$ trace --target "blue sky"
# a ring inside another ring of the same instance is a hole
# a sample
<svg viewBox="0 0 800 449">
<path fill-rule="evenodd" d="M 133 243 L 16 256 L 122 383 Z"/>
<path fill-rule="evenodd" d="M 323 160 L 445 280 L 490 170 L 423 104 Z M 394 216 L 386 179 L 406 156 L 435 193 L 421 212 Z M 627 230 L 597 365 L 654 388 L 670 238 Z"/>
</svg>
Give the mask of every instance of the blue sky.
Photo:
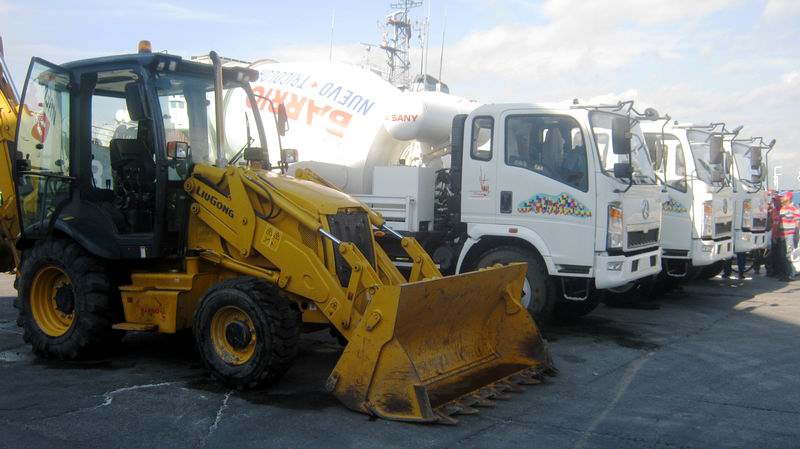
<svg viewBox="0 0 800 449">
<path fill-rule="evenodd" d="M 448 11 L 443 77 L 454 93 L 484 102 L 519 101 L 553 101 L 575 98 L 602 100 L 634 98 L 643 106 L 652 106 L 682 121 L 704 122 L 725 120 L 733 126 L 745 124 L 743 135 L 762 135 L 779 141 L 769 160 L 783 166 L 782 186 L 800 188 L 797 178 L 800 167 L 800 128 L 797 124 L 800 101 L 800 0 L 675 0 L 654 2 L 638 0 L 431 0 L 414 12 L 419 20 L 430 10 L 431 26 L 429 72 L 437 73 L 444 11 Z M 361 42 L 379 42 L 378 24 L 390 10 L 389 2 L 299 1 L 290 2 L 142 0 L 135 2 L 32 0 L 0 0 L 0 34 L 4 38 L 6 57 L 17 82 L 21 82 L 30 57 L 36 55 L 57 63 L 81 58 L 134 51 L 138 39 L 151 39 L 155 48 L 186 56 L 215 50 L 227 56 L 249 60 L 268 58 L 284 61 L 328 60 L 331 17 L 335 9 L 334 60 L 359 63 L 365 56 Z"/>
</svg>

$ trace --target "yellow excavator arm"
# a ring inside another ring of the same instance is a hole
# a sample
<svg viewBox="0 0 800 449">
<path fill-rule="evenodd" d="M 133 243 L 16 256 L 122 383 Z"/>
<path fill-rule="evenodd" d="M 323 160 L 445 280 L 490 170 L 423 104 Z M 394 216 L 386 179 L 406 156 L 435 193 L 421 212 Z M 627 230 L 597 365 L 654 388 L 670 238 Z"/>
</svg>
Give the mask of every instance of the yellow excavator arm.
<svg viewBox="0 0 800 449">
<path fill-rule="evenodd" d="M 17 212 L 12 160 L 11 151 L 11 144 L 15 141 L 18 107 L 18 98 L 4 59 L 2 45 L 2 40 L 0 40 L 0 153 L 0 212 L 0 271 L 11 271 L 16 267 L 19 261 L 19 255 L 13 243 L 19 234 L 19 222 Z"/>
</svg>

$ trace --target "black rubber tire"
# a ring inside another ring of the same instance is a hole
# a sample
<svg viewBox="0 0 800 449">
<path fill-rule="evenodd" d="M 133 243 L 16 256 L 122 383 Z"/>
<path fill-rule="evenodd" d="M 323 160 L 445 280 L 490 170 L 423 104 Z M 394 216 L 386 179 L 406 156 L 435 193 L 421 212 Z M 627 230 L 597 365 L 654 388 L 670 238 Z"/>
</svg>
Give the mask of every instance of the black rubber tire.
<svg viewBox="0 0 800 449">
<path fill-rule="evenodd" d="M 720 274 L 724 269 L 725 261 L 718 261 L 707 266 L 699 267 L 699 272 L 693 280 L 707 280 L 712 278 Z"/>
<path fill-rule="evenodd" d="M 76 243 L 67 239 L 49 239 L 37 242 L 33 247 L 23 252 L 18 283 L 18 296 L 14 306 L 18 309 L 17 325 L 23 327 L 23 340 L 31 344 L 33 352 L 39 356 L 73 360 L 108 356 L 126 332 L 112 329 L 112 325 L 124 320 L 120 294 L 109 264 L 89 253 Z M 34 277 L 42 269 L 49 266 L 56 266 L 66 273 L 70 280 L 74 299 L 74 316 L 72 326 L 62 335 L 55 338 L 42 331 L 31 313 L 30 293 Z"/>
<path fill-rule="evenodd" d="M 484 268 L 498 263 L 505 264 L 516 262 L 525 262 L 529 265 L 526 276 L 529 283 L 532 287 L 532 298 L 527 309 L 535 321 L 540 325 L 548 323 L 552 320 L 559 290 L 554 278 L 548 275 L 544 261 L 537 255 L 521 248 L 504 246 L 488 250 L 479 260 L 476 268 Z"/>
<path fill-rule="evenodd" d="M 242 390 L 263 386 L 277 379 L 288 370 L 296 356 L 301 326 L 301 316 L 298 308 L 285 297 L 277 287 L 257 278 L 251 277 L 241 277 L 225 281 L 209 289 L 201 299 L 195 314 L 194 329 L 197 351 L 206 367 L 216 380 L 230 387 Z M 214 349 L 210 334 L 211 320 L 217 310 L 228 305 L 237 307 L 246 313 L 253 323 L 256 335 L 256 345 L 255 352 L 250 360 L 241 365 L 227 364 Z"/>
<path fill-rule="evenodd" d="M 581 301 L 572 301 L 560 296 L 555 308 L 555 316 L 562 320 L 571 320 L 579 318 L 592 312 L 603 300 L 606 295 L 605 291 L 596 289 L 592 287 L 587 298 Z"/>
<path fill-rule="evenodd" d="M 0 239 L 0 272 L 10 272 L 16 268 L 15 263 L 13 250 L 8 242 Z"/>
</svg>

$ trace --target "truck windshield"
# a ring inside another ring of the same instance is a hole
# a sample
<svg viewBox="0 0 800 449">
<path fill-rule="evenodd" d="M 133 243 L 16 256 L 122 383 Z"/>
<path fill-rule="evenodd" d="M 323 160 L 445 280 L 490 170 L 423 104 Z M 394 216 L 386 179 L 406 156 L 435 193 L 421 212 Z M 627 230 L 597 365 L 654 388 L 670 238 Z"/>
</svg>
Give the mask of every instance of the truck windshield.
<svg viewBox="0 0 800 449">
<path fill-rule="evenodd" d="M 691 151 L 695 160 L 696 172 L 699 179 L 709 184 L 719 184 L 714 175 L 723 175 L 723 167 L 720 165 L 710 165 L 710 149 L 711 133 L 704 131 L 691 129 L 687 131 L 687 138 L 689 142 Z M 724 180 L 724 176 L 719 176 L 720 179 L 723 179 L 722 183 L 728 183 Z"/>
<path fill-rule="evenodd" d="M 631 131 L 631 153 L 629 162 L 627 155 L 614 154 L 611 142 L 612 124 L 614 118 L 621 115 L 613 113 L 593 110 L 590 114 L 590 122 L 604 173 L 612 176 L 615 163 L 630 162 L 633 170 L 635 184 L 656 184 L 656 177 L 650 159 L 645 140 L 638 122 L 634 122 Z"/>
<path fill-rule="evenodd" d="M 214 87 L 213 78 L 176 73 L 158 73 L 156 83 L 167 142 L 176 141 L 189 143 L 189 156 L 194 163 L 212 165 L 217 161 Z M 244 84 L 229 81 L 224 84 L 223 97 L 226 105 L 242 103 L 242 107 L 226 108 L 224 142 L 222 152 L 226 161 L 231 160 L 244 146 L 264 147 L 257 125 L 259 117 L 251 105 L 256 105 L 255 101 L 247 100 L 253 95 Z M 238 111 L 237 117 L 229 116 L 227 111 Z"/>
<path fill-rule="evenodd" d="M 751 147 L 745 144 L 733 142 L 732 150 L 735 161 L 738 179 L 749 190 L 758 191 L 761 187 L 760 183 L 763 181 L 765 170 L 762 163 L 760 167 L 753 169 L 751 161 L 750 152 Z"/>
</svg>

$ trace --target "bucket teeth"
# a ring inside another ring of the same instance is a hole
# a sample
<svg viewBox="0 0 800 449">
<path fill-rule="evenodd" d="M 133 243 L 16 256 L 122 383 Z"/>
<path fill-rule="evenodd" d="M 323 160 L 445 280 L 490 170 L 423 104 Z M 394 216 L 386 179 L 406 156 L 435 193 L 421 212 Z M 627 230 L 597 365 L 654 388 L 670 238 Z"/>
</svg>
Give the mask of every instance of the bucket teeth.
<svg viewBox="0 0 800 449">
<path fill-rule="evenodd" d="M 505 390 L 506 391 L 516 393 L 520 393 L 524 391 L 524 387 L 522 387 L 514 383 L 507 381 L 502 381 L 497 383 L 498 386 L 502 386 Z"/>
<path fill-rule="evenodd" d="M 453 417 L 441 412 L 438 412 L 437 415 L 438 420 L 437 422 L 442 424 L 451 425 L 456 425 L 458 424 L 458 420 L 454 418 Z"/>
<path fill-rule="evenodd" d="M 477 390 L 460 398 L 447 403 L 435 410 L 439 423 L 451 425 L 457 424 L 458 420 L 451 415 L 461 415 L 478 414 L 479 410 L 474 407 L 493 407 L 497 405 L 496 400 L 507 400 L 512 398 L 512 393 L 519 393 L 525 390 L 524 385 L 536 385 L 544 383 L 544 376 L 549 374 L 549 368 L 528 368 Z"/>
<path fill-rule="evenodd" d="M 443 406 L 443 412 L 449 415 L 456 414 L 476 414 L 480 412 L 476 409 L 471 407 L 465 404 L 460 401 L 453 401 Z"/>
<path fill-rule="evenodd" d="M 496 386 L 488 386 L 480 389 L 479 394 L 482 398 L 489 399 L 505 400 L 510 399 L 510 395 L 502 393 L 504 392 Z"/>
<path fill-rule="evenodd" d="M 512 380 L 518 384 L 523 385 L 537 385 L 542 383 L 540 380 L 527 374 L 520 373 L 516 375 L 512 376 Z"/>
</svg>

